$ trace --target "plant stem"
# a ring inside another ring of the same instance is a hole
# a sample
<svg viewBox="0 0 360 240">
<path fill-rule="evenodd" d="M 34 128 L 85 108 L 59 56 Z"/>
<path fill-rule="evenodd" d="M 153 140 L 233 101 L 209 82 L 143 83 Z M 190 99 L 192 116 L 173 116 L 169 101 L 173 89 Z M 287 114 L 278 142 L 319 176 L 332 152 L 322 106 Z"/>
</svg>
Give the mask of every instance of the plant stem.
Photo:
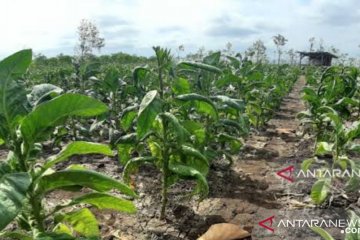
<svg viewBox="0 0 360 240">
<path fill-rule="evenodd" d="M 166 207 L 168 200 L 168 183 L 167 183 L 169 172 L 169 162 L 167 137 L 167 130 L 166 132 L 167 127 L 167 123 L 165 121 L 164 123 L 164 137 L 163 135 L 164 143 L 164 148 L 162 153 L 163 155 L 163 160 L 162 169 L 163 173 L 162 178 L 162 202 L 160 215 L 160 219 L 163 220 L 165 219 Z"/>
<path fill-rule="evenodd" d="M 34 234 L 36 234 L 39 232 L 43 232 L 45 231 L 44 226 L 43 217 L 41 214 L 42 207 L 41 200 L 39 199 L 35 196 L 31 195 L 29 199 L 29 202 L 31 206 L 31 216 L 34 222 L 33 226 L 32 226 Z"/>
</svg>

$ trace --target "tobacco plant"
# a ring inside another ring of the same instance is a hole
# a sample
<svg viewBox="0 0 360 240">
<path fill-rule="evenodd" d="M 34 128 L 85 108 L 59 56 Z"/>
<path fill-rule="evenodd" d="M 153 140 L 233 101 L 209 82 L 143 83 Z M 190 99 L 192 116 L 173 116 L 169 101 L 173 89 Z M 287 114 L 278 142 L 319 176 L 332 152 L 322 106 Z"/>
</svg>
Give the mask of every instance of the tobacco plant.
<svg viewBox="0 0 360 240">
<path fill-rule="evenodd" d="M 63 170 L 57 170 L 56 165 L 67 160 L 74 155 L 91 154 L 101 154 L 112 156 L 112 151 L 107 145 L 89 142 L 77 141 L 69 143 L 57 154 L 44 159 L 40 157 L 42 143 L 48 140 L 55 127 L 63 125 L 68 118 L 73 117 L 86 118 L 105 113 L 108 109 L 103 103 L 83 95 L 72 93 L 63 94 L 48 100 L 31 105 L 26 96 L 26 90 L 20 80 L 31 62 L 32 55 L 31 50 L 24 50 L 12 55 L 0 62 L 0 144 L 5 144 L 9 152 L 7 159 L 0 159 L 0 213 L 0 232 L 1 238 L 27 239 L 76 239 L 80 236 L 90 239 L 100 239 L 100 233 L 98 224 L 94 215 L 86 205 L 90 205 L 100 209 L 108 209 L 132 213 L 136 211 L 132 202 L 109 193 L 113 188 L 130 197 L 136 197 L 135 193 L 126 185 L 109 177 L 74 164 Z M 92 191 L 73 198 L 64 204 L 59 204 L 52 207 L 46 204 L 48 194 L 59 189 L 79 192 L 84 186 Z M 11 231 L 12 227 L 8 225 L 12 223 L 16 224 L 16 230 Z"/>
</svg>

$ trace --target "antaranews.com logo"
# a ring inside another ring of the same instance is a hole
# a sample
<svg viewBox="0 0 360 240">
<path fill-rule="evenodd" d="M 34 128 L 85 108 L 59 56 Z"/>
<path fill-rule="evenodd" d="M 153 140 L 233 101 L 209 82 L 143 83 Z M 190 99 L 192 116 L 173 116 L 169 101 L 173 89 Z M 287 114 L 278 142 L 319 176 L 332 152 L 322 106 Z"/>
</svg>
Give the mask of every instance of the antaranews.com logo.
<svg viewBox="0 0 360 240">
<path fill-rule="evenodd" d="M 360 226 L 360 219 L 353 220 L 345 219 L 334 219 L 336 220 L 330 219 L 281 219 L 277 220 L 275 216 L 271 216 L 258 222 L 258 225 L 266 231 L 273 233 L 275 233 L 276 229 L 281 228 L 312 228 L 317 227 L 326 229 L 327 228 L 339 228 L 342 234 L 347 233 L 360 233 L 360 227 L 354 227 L 356 226 Z"/>
</svg>

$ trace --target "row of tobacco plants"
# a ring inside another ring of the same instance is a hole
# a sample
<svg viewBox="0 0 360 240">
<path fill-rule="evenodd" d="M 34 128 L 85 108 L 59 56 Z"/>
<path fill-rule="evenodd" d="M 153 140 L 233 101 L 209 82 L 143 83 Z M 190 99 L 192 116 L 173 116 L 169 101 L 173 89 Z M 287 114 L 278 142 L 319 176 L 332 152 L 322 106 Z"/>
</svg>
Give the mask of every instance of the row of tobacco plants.
<svg viewBox="0 0 360 240">
<path fill-rule="evenodd" d="M 317 170 L 317 180 L 314 184 L 311 190 L 311 198 L 317 204 L 323 204 L 327 203 L 330 207 L 334 199 L 341 198 L 351 201 L 351 196 L 357 196 L 360 189 L 360 144 L 359 140 L 360 136 L 360 80 L 359 69 L 352 67 L 343 67 L 336 66 L 323 69 L 308 69 L 307 80 L 307 85 L 303 91 L 303 98 L 307 105 L 308 110 L 298 114 L 298 116 L 309 128 L 315 135 L 316 143 L 314 149 L 314 157 L 304 160 L 302 164 L 302 170 L 306 171 L 312 168 Z M 326 239 L 333 239 L 327 232 L 319 228 L 313 229 Z M 356 239 L 360 239 L 360 233 L 350 233 L 345 236 L 345 240 Z M 349 211 L 349 217 L 356 223 L 356 219 L 360 219 L 353 211 Z M 360 226 L 348 226 L 352 228 L 357 228 Z"/>
<path fill-rule="evenodd" d="M 209 191 L 207 176 L 211 164 L 219 159 L 225 159 L 231 164 L 233 155 L 238 153 L 252 128 L 262 129 L 296 80 L 299 72 L 295 67 L 254 64 L 239 56 L 228 56 L 216 52 L 196 61 L 175 61 L 167 49 L 154 47 L 155 57 L 149 60 L 143 66 L 123 65 L 112 62 L 82 61 L 73 65 L 59 66 L 49 75 L 48 69 L 32 65 L 32 50 L 23 50 L 8 57 L 0 62 L 0 145 L 9 152 L 7 158 L 0 160 L 0 227 L 2 238 L 25 239 L 74 239 L 80 236 L 86 239 L 100 239 L 99 225 L 90 207 L 132 213 L 137 212 L 132 200 L 137 197 L 136 190 L 129 186 L 131 177 L 142 164 L 152 164 L 161 171 L 162 201 L 158 217 L 165 219 L 169 188 L 179 180 L 187 180 L 196 182 L 193 193 L 201 199 L 206 197 Z M 108 176 L 88 169 L 81 165 L 72 165 L 62 168 L 64 162 L 73 156 L 84 154 L 100 154 L 117 157 L 120 165 L 124 166 L 121 182 Z M 48 206 L 44 200 L 47 195 L 59 189 L 83 193 L 63 204 Z M 51 156 L 45 155 L 44 145 L 62 149 Z M 83 188 L 91 190 L 84 193 Z"/>
</svg>

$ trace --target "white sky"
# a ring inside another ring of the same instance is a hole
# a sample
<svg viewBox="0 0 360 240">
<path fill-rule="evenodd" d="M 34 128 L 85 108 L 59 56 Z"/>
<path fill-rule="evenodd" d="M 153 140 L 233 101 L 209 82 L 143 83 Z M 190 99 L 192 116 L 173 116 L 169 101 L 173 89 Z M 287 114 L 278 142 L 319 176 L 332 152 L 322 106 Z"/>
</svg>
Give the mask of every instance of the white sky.
<svg viewBox="0 0 360 240">
<path fill-rule="evenodd" d="M 0 7 L 0 59 L 22 48 L 33 48 L 34 52 L 52 56 L 61 53 L 72 54 L 76 40 L 76 29 L 81 19 L 86 18 L 96 22 L 106 41 L 106 45 L 102 52 L 107 53 L 123 51 L 140 55 L 152 55 L 151 47 L 156 44 L 174 49 L 182 43 L 185 47 L 186 52 L 194 51 L 203 46 L 209 50 L 224 49 L 226 42 L 232 42 L 235 51 L 242 51 L 251 45 L 257 39 L 263 40 L 268 49 L 268 55 L 272 56 L 274 47 L 271 37 L 279 33 L 284 35 L 289 41 L 286 48 L 293 48 L 297 50 L 307 50 L 309 46 L 308 39 L 313 36 L 318 39 L 323 38 L 326 48 L 332 45 L 353 56 L 360 56 L 360 40 L 359 36 L 360 28 L 360 0 L 0 0 Z"/>
</svg>

